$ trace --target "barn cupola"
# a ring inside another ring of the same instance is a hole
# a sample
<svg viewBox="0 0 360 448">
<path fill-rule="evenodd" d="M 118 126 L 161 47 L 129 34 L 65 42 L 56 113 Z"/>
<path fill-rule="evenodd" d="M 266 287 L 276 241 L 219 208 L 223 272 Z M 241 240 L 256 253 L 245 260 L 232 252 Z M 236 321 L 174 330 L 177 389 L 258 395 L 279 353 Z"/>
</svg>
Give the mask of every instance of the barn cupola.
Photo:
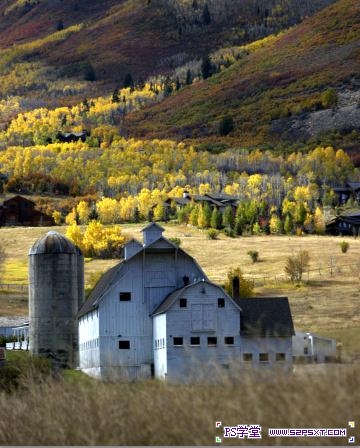
<svg viewBox="0 0 360 448">
<path fill-rule="evenodd" d="M 133 239 L 132 239 L 127 243 L 125 244 L 124 249 L 124 259 L 127 260 L 133 256 L 137 253 L 142 249 L 142 245 L 137 240 Z"/>
<path fill-rule="evenodd" d="M 148 246 L 149 245 L 160 238 L 161 237 L 164 230 L 161 226 L 154 222 L 153 222 L 147 226 L 143 229 L 142 228 L 143 236 L 143 242 L 144 246 Z"/>
</svg>

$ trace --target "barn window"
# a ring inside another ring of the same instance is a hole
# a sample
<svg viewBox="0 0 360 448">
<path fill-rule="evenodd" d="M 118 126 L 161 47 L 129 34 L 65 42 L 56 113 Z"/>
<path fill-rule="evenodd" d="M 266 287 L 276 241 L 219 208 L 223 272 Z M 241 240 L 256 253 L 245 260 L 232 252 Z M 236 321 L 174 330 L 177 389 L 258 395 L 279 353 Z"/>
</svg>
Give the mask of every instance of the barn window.
<svg viewBox="0 0 360 448">
<path fill-rule="evenodd" d="M 216 346 L 217 344 L 217 337 L 209 337 L 207 338 L 208 344 L 208 346 Z"/>
<path fill-rule="evenodd" d="M 308 347 L 304 347 L 304 355 L 308 355 L 309 354 L 308 351 Z"/>
<path fill-rule="evenodd" d="M 183 346 L 183 337 L 174 337 L 173 340 L 173 345 L 176 346 Z"/>
<path fill-rule="evenodd" d="M 128 340 L 122 340 L 124 341 L 119 341 L 119 349 L 130 349 L 130 341 Z"/>
<path fill-rule="evenodd" d="M 180 298 L 179 303 L 180 301 L 180 308 L 186 308 L 187 306 L 187 299 L 185 298 Z"/>
<path fill-rule="evenodd" d="M 120 301 L 131 301 L 131 292 L 120 292 L 119 297 Z"/>
<path fill-rule="evenodd" d="M 233 345 L 234 343 L 234 337 L 233 337 L 227 336 L 229 337 L 224 337 L 224 344 L 227 345 Z"/>
<path fill-rule="evenodd" d="M 225 299 L 223 298 L 218 298 L 218 308 L 224 308 L 225 306 Z"/>
<path fill-rule="evenodd" d="M 191 337 L 190 340 L 190 344 L 193 346 L 200 346 L 200 337 Z"/>
<path fill-rule="evenodd" d="M 252 353 L 243 353 L 243 361 L 248 361 L 246 362 L 252 361 L 253 358 Z"/>
<path fill-rule="evenodd" d="M 269 361 L 269 357 L 268 353 L 259 353 L 259 361 L 262 362 L 267 362 Z"/>
<path fill-rule="evenodd" d="M 285 361 L 286 357 L 285 353 L 276 353 L 276 361 Z"/>
</svg>

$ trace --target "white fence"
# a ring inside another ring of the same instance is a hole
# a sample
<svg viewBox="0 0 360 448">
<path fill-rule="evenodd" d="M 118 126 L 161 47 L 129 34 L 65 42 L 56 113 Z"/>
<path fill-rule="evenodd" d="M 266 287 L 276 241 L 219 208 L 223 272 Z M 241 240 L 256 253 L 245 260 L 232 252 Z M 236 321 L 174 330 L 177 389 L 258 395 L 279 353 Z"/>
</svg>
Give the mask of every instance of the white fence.
<svg viewBox="0 0 360 448">
<path fill-rule="evenodd" d="M 6 343 L 6 350 L 23 350 L 27 351 L 30 349 L 28 341 L 23 341 L 19 342 L 16 342 Z"/>
</svg>

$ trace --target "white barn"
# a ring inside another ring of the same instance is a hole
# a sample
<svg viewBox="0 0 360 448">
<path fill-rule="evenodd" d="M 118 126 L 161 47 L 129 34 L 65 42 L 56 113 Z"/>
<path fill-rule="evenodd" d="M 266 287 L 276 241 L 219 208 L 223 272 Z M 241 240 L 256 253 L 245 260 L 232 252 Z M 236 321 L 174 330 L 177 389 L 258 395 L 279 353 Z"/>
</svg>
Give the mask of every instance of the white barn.
<svg viewBox="0 0 360 448">
<path fill-rule="evenodd" d="M 143 244 L 133 240 L 126 244 L 124 260 L 107 272 L 100 280 L 78 313 L 79 343 L 79 361 L 81 370 L 93 376 L 104 377 L 113 375 L 131 378 L 147 378 L 153 376 L 177 381 L 189 378 L 199 365 L 214 363 L 227 369 L 234 363 L 247 365 L 268 366 L 278 365 L 289 368 L 292 362 L 292 338 L 294 331 L 288 298 L 233 299 L 220 287 L 210 282 L 201 268 L 193 258 L 162 235 L 164 229 L 154 222 L 143 229 Z"/>
</svg>

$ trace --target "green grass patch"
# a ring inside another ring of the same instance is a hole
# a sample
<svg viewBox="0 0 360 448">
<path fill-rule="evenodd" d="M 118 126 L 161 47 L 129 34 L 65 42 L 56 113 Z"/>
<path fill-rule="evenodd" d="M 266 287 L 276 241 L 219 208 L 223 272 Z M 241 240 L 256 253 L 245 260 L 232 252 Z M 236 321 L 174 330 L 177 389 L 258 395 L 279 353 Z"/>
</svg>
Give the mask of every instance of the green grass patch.
<svg viewBox="0 0 360 448">
<path fill-rule="evenodd" d="M 27 261 L 21 260 L 13 260 L 7 259 L 4 264 L 3 271 L 1 278 L 0 283 L 17 284 L 28 284 L 28 265 Z"/>
</svg>

